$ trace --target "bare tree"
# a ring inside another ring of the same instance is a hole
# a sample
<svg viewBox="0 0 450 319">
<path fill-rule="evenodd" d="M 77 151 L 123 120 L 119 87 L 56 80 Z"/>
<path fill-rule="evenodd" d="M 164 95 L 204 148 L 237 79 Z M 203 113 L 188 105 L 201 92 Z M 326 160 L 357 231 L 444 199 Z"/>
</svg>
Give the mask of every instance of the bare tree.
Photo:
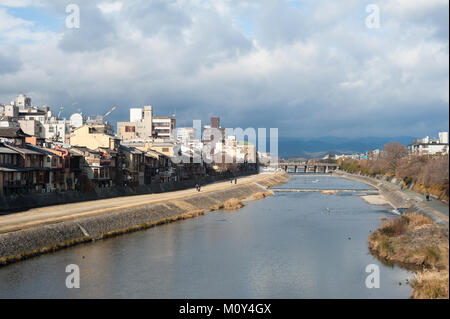
<svg viewBox="0 0 450 319">
<path fill-rule="evenodd" d="M 384 166 L 389 173 L 397 174 L 397 169 L 400 165 L 400 161 L 408 154 L 408 152 L 407 148 L 403 145 L 397 142 L 391 142 L 393 143 L 386 144 L 383 153 Z"/>
</svg>

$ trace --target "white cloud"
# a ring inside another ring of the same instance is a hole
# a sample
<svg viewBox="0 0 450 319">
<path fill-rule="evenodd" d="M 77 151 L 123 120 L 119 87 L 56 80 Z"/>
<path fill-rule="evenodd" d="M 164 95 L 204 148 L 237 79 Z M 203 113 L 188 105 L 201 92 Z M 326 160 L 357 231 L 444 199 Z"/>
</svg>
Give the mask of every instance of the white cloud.
<svg viewBox="0 0 450 319">
<path fill-rule="evenodd" d="M 360 135 L 377 134 L 421 134 L 426 125 L 448 128 L 448 60 L 449 56 L 448 37 L 436 36 L 438 30 L 448 29 L 448 23 L 435 9 L 446 5 L 439 1 L 430 1 L 433 5 L 418 0 L 413 4 L 401 1 L 381 2 L 382 27 L 377 31 L 365 28 L 365 4 L 352 0 L 336 4 L 307 0 L 295 7 L 288 2 L 267 0 L 255 1 L 220 0 L 216 1 L 158 0 L 123 1 L 84 1 L 80 3 L 82 17 L 80 30 L 68 30 L 62 27 L 59 33 L 39 31 L 32 23 L 10 15 L 0 8 L 0 41 L 0 52 L 14 48 L 15 60 L 9 55 L 0 56 L 0 68 L 13 61 L 17 67 L 2 68 L 6 71 L 0 74 L 0 101 L 9 101 L 17 92 L 26 91 L 37 101 L 50 105 L 62 105 L 75 100 L 86 113 L 101 114 L 113 104 L 123 105 L 110 119 L 126 118 L 128 106 L 152 104 L 158 114 L 168 114 L 177 109 L 179 119 L 207 118 L 211 115 L 220 115 L 229 126 L 279 127 L 282 135 L 326 135 L 332 133 L 345 135 L 350 129 Z M 47 9 L 64 16 L 64 6 L 61 1 L 46 0 Z M 237 21 L 251 22 L 255 32 L 245 32 Z M 395 120 L 408 124 L 394 126 Z M 419 16 L 412 12 L 428 11 Z M 440 19 L 429 19 L 436 14 Z"/>
<path fill-rule="evenodd" d="M 122 2 L 116 1 L 118 2 L 109 3 L 111 2 L 103 2 L 99 4 L 98 3 L 98 7 L 102 12 L 103 13 L 107 14 L 110 13 L 117 12 L 121 11 L 123 5 Z"/>
<path fill-rule="evenodd" d="M 17 7 L 17 8 L 21 7 L 25 7 L 33 5 L 38 5 L 40 1 L 36 0 L 0 0 L 0 6 L 13 7 Z"/>
<path fill-rule="evenodd" d="M 0 8 L 0 32 L 6 32 L 15 29 L 19 27 L 27 27 L 33 25 L 32 21 L 27 21 L 22 19 L 13 17 L 14 16 L 9 15 L 5 9 Z M 8 36 L 7 34 L 3 34 L 3 36 Z"/>
</svg>

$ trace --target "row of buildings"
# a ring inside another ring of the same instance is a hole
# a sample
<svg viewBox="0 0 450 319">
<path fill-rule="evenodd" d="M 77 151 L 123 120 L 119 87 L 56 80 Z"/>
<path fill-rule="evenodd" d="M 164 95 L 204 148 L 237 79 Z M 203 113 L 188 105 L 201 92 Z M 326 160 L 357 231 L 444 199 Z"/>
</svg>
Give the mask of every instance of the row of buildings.
<svg viewBox="0 0 450 319">
<path fill-rule="evenodd" d="M 438 132 L 438 138 L 431 138 L 428 136 L 424 138 L 413 141 L 414 142 L 408 146 L 409 154 L 422 155 L 449 154 L 449 145 L 448 132 Z"/>
<path fill-rule="evenodd" d="M 424 138 L 415 140 L 410 144 L 407 147 L 409 155 L 417 155 L 421 156 L 426 155 L 449 155 L 449 132 L 438 132 L 438 138 L 431 138 L 428 136 Z M 365 152 L 367 153 L 356 153 L 348 154 L 334 155 L 332 159 L 338 160 L 339 159 L 352 159 L 356 160 L 367 159 L 374 159 L 378 158 L 381 152 L 380 149 L 375 149 Z M 330 155 L 326 155 L 323 159 L 330 159 Z"/>
<path fill-rule="evenodd" d="M 9 104 L 0 104 L 0 197 L 18 193 L 55 192 L 74 190 L 86 191 L 101 187 L 149 185 L 187 180 L 203 181 L 209 175 L 234 175 L 250 171 L 257 171 L 256 149 L 254 145 L 236 140 L 236 136 L 225 136 L 225 129 L 220 126 L 220 118 L 211 118 L 211 125 L 205 125 L 201 133 L 194 127 L 177 128 L 175 115 L 167 117 L 154 116 L 152 106 L 130 109 L 130 120 L 126 122 L 117 122 L 117 134 L 110 122 L 105 122 L 105 116 L 90 117 L 86 118 L 79 112 L 71 115 L 69 120 L 60 117 L 62 108 L 59 113 L 54 115 L 48 106 L 34 107 L 30 98 L 22 94 Z M 216 130 L 224 134 L 218 139 L 211 139 L 211 130 Z"/>
</svg>

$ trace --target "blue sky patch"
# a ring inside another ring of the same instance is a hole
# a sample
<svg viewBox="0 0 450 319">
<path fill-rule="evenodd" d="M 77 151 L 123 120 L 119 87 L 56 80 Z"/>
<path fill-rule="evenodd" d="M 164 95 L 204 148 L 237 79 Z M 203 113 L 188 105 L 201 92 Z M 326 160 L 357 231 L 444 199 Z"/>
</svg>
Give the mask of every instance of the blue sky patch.
<svg viewBox="0 0 450 319">
<path fill-rule="evenodd" d="M 34 23 L 33 30 L 36 31 L 51 31 L 58 32 L 64 27 L 65 15 L 57 15 L 44 8 L 40 7 L 24 7 L 22 8 L 6 8 L 8 14 L 14 17 L 33 22 Z"/>
</svg>

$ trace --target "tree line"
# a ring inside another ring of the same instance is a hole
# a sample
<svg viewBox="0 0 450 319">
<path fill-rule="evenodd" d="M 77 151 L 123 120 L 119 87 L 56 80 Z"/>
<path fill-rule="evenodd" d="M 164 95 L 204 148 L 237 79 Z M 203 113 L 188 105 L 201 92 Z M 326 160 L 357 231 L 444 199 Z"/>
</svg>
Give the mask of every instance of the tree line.
<svg viewBox="0 0 450 319">
<path fill-rule="evenodd" d="M 409 154 L 408 149 L 403 145 L 397 142 L 393 142 L 385 145 L 384 149 L 377 154 L 369 152 L 367 159 L 356 160 L 350 159 L 340 159 L 339 162 L 341 169 L 350 173 L 362 174 L 374 177 L 383 177 L 387 179 L 391 179 L 395 178 L 403 187 L 407 187 L 423 193 L 429 193 L 448 201 L 449 197 L 449 158 L 448 154 L 425 155 L 417 155 Z"/>
</svg>

